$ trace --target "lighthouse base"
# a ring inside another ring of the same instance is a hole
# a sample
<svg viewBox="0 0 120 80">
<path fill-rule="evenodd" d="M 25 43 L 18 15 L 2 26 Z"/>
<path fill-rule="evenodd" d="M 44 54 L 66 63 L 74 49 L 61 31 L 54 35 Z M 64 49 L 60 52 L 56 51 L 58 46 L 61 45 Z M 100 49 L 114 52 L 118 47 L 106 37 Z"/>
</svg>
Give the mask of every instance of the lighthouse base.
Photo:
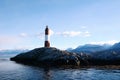
<svg viewBox="0 0 120 80">
<path fill-rule="evenodd" d="M 49 41 L 45 41 L 44 47 L 50 47 L 50 45 Z"/>
</svg>

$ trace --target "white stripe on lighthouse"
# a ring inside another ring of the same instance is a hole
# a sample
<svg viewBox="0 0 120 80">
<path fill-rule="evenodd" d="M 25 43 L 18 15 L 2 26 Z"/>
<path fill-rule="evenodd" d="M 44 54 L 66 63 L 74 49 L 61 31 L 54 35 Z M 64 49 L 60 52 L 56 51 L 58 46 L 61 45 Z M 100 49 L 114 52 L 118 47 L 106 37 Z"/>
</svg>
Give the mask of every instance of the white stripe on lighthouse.
<svg viewBox="0 0 120 80">
<path fill-rule="evenodd" d="M 50 39 L 49 35 L 45 35 L 45 41 L 49 41 L 49 37 Z"/>
</svg>

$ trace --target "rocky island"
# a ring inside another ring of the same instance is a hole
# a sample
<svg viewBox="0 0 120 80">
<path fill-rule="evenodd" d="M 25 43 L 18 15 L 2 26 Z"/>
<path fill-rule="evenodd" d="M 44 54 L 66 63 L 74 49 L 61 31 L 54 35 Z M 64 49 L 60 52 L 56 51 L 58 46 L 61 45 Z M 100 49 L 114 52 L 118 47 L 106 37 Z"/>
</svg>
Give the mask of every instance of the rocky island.
<svg viewBox="0 0 120 80">
<path fill-rule="evenodd" d="M 115 56 L 117 55 L 111 53 L 112 57 L 111 59 L 111 56 L 107 56 L 106 58 L 105 54 L 106 56 L 106 52 L 104 55 L 103 51 L 101 54 L 100 52 L 91 54 L 89 55 L 90 54 L 80 53 L 80 54 L 72 52 L 69 52 L 65 50 L 61 50 L 53 47 L 46 48 L 48 47 L 43 47 L 41 48 L 36 48 L 30 51 L 19 54 L 14 57 L 10 58 L 10 60 L 15 61 L 21 63 L 34 65 L 41 66 L 54 66 L 52 67 L 61 66 L 98 66 L 113 65 L 120 65 L 120 58 L 115 58 L 119 56 Z M 102 55 L 103 57 L 100 56 Z M 114 52 L 115 54 L 115 51 Z M 99 56 L 101 57 L 98 57 Z"/>
<path fill-rule="evenodd" d="M 79 66 L 80 64 L 80 59 L 79 55 L 78 55 L 75 53 L 64 51 L 60 50 L 56 48 L 52 47 L 46 48 L 48 47 L 43 47 L 41 48 L 37 48 L 28 52 L 23 53 L 19 54 L 16 56 L 11 58 L 12 61 L 14 61 L 22 63 L 30 64 L 34 65 L 38 65 L 53 66 L 57 66 L 66 65 L 70 65 Z"/>
</svg>

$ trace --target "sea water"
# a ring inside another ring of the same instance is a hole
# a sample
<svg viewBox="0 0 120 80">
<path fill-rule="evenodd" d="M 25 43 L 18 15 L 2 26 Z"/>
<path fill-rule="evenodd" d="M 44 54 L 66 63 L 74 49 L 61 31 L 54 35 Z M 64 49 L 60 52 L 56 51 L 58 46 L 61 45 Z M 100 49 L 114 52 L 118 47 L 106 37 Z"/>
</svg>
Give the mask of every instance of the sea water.
<svg viewBox="0 0 120 80">
<path fill-rule="evenodd" d="M 42 68 L 34 66 L 25 65 L 18 63 L 9 60 L 10 57 L 14 56 L 13 53 L 12 55 L 6 56 L 4 56 L 0 55 L 0 80 L 120 80 L 120 70 L 118 69 L 102 69 L 98 68 L 100 69 L 92 68 L 84 68 L 72 69 L 56 68 L 52 68 L 50 69 L 46 68 Z"/>
</svg>

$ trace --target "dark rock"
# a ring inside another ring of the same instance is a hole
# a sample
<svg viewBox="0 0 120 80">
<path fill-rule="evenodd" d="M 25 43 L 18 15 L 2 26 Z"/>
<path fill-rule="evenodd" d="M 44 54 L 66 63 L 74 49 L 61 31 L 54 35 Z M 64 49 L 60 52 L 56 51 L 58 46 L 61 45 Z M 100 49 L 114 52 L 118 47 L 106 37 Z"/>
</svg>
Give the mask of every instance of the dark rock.
<svg viewBox="0 0 120 80">
<path fill-rule="evenodd" d="M 28 52 L 22 53 L 16 56 L 11 58 L 12 61 L 16 61 L 17 62 L 31 64 L 36 65 L 40 65 L 53 66 L 68 65 L 74 65 L 78 66 L 80 63 L 79 59 L 77 58 L 80 57 L 76 54 L 71 52 L 64 51 L 54 48 L 50 47 L 52 48 L 48 48 L 42 47 L 44 48 L 37 48 Z"/>
<path fill-rule="evenodd" d="M 120 65 L 120 48 L 115 49 L 111 49 L 110 47 L 110 49 L 98 52 L 92 54 L 90 59 L 89 62 L 95 65 Z"/>
</svg>

